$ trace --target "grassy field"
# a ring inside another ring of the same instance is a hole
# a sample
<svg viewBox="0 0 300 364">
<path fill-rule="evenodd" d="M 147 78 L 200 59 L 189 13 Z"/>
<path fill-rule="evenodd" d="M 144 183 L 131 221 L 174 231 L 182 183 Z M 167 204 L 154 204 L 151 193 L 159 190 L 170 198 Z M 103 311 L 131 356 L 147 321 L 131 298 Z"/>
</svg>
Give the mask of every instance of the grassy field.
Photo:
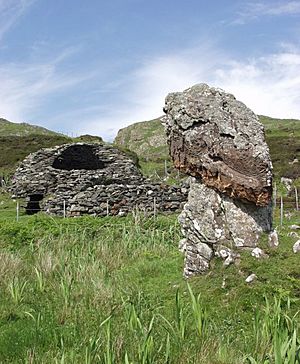
<svg viewBox="0 0 300 364">
<path fill-rule="evenodd" d="M 181 236 L 176 216 L 146 217 L 140 213 L 121 218 L 112 217 L 102 218 L 87 217 L 68 219 L 51 218 L 41 214 L 29 217 L 21 215 L 20 222 L 15 221 L 14 203 L 2 194 L 0 198 L 0 244 L 1 248 L 0 283 L 0 363 L 123 363 L 127 364 L 192 363 L 216 364 L 257 363 L 293 364 L 298 363 L 300 343 L 299 337 L 300 329 L 299 309 L 300 291 L 299 255 L 292 253 L 292 246 L 296 238 L 288 237 L 289 226 L 299 222 L 299 212 L 294 212 L 289 220 L 285 219 L 283 227 L 278 229 L 280 240 L 280 247 L 273 251 L 262 241 L 269 258 L 260 261 L 243 252 L 240 265 L 225 268 L 220 260 L 216 259 L 210 274 L 185 281 L 182 276 L 183 256 L 178 252 L 177 244 Z M 254 272 L 258 278 L 251 284 L 245 284 L 245 277 Z"/>
</svg>

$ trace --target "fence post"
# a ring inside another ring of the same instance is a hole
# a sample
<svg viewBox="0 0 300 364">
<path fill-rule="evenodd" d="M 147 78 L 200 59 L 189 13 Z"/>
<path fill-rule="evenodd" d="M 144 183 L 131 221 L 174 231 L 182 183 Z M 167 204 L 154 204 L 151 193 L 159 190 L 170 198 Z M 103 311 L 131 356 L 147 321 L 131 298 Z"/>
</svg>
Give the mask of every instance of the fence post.
<svg viewBox="0 0 300 364">
<path fill-rule="evenodd" d="M 16 210 L 16 220 L 18 223 L 19 219 L 19 212 L 20 206 L 19 205 L 19 201 L 17 201 Z"/>
<path fill-rule="evenodd" d="M 66 218 L 66 202 L 67 201 L 63 200 L 63 218 Z"/>
<path fill-rule="evenodd" d="M 275 181 L 274 186 L 274 192 L 273 201 L 274 209 L 276 209 L 276 205 L 277 195 L 277 186 Z"/>
<path fill-rule="evenodd" d="M 282 226 L 283 222 L 283 199 L 281 195 L 280 202 L 280 226 Z"/>
<path fill-rule="evenodd" d="M 299 210 L 298 199 L 298 193 L 296 185 L 295 188 L 295 193 L 296 207 L 297 212 Z"/>
<path fill-rule="evenodd" d="M 165 177 L 169 176 L 168 175 L 167 168 L 167 160 L 164 160 L 164 167 Z"/>
</svg>

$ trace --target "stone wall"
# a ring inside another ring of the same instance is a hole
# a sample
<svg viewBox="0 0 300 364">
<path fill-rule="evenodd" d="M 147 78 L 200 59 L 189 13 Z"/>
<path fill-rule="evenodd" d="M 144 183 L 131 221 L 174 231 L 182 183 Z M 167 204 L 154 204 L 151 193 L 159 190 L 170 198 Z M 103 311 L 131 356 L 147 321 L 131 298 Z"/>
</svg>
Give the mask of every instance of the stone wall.
<svg viewBox="0 0 300 364">
<path fill-rule="evenodd" d="M 77 143 L 41 150 L 28 156 L 21 164 L 14 175 L 11 191 L 16 198 L 26 198 L 28 202 L 27 207 L 28 213 L 33 213 L 40 208 L 41 210 L 54 215 L 63 215 L 65 210 L 66 216 L 79 216 L 85 214 L 92 214 L 96 216 L 115 215 L 123 215 L 137 208 L 147 212 L 163 211 L 170 212 L 180 210 L 187 198 L 187 188 L 163 185 L 158 183 L 154 183 L 144 178 L 135 164 L 128 156 L 117 149 L 107 145 L 99 144 Z"/>
</svg>

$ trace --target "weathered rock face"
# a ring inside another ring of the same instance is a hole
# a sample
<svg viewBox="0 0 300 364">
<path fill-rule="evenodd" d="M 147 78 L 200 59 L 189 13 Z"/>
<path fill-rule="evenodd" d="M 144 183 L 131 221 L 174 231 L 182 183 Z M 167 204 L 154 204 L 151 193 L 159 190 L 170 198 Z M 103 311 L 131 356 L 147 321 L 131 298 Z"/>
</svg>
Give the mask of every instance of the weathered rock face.
<svg viewBox="0 0 300 364">
<path fill-rule="evenodd" d="M 180 243 L 181 249 L 185 251 L 185 276 L 206 272 L 210 265 L 210 261 L 214 255 L 224 257 L 226 266 L 233 262 L 239 248 L 255 248 L 262 233 L 272 231 L 272 210 L 271 205 L 272 183 L 272 166 L 267 145 L 264 138 L 264 130 L 254 113 L 232 95 L 204 84 L 199 84 L 181 93 L 172 93 L 167 96 L 164 110 L 166 114 L 162 121 L 166 128 L 170 153 L 176 167 L 192 176 L 188 202 L 179 218 L 184 238 Z"/>
<path fill-rule="evenodd" d="M 187 197 L 187 191 L 178 187 L 155 184 L 144 178 L 132 160 L 125 154 L 110 146 L 97 144 L 77 143 L 41 150 L 28 156 L 17 169 L 10 190 L 17 198 L 28 198 L 27 213 L 34 213 L 40 209 L 49 213 L 59 215 L 76 216 L 84 214 L 103 215 L 122 215 L 137 207 L 145 211 L 175 211 L 180 209 Z"/>
<path fill-rule="evenodd" d="M 245 204 L 241 201 L 235 200 L 216 191 L 195 180 L 191 182 L 188 201 L 179 217 L 179 221 L 185 238 L 180 244 L 184 246 L 185 256 L 185 262 L 184 275 L 188 277 L 192 275 L 202 273 L 209 269 L 209 263 L 213 256 L 220 256 L 219 252 L 223 250 L 233 252 L 242 248 L 246 249 L 255 248 L 262 233 L 271 231 L 272 213 L 272 209 L 270 205 L 263 207 L 258 207 L 253 204 Z"/>
<path fill-rule="evenodd" d="M 171 156 L 176 167 L 184 172 L 201 179 L 205 185 L 229 196 L 254 203 L 259 206 L 265 206 L 269 204 L 272 192 L 272 167 L 268 149 L 264 136 L 264 130 L 256 115 L 242 103 L 236 100 L 234 96 L 216 88 L 212 88 L 205 84 L 199 84 L 181 93 L 172 93 L 167 96 L 164 109 L 166 116 L 163 120 L 166 128 Z"/>
</svg>

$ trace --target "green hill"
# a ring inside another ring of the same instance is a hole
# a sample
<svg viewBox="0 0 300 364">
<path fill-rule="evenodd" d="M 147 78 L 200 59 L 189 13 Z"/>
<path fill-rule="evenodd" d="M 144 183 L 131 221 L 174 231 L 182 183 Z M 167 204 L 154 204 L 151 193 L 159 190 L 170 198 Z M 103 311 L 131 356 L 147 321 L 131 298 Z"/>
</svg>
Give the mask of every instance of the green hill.
<svg viewBox="0 0 300 364">
<path fill-rule="evenodd" d="M 115 140 L 115 144 L 130 149 L 138 154 L 144 172 L 149 175 L 163 175 L 164 171 L 164 160 L 166 160 L 168 169 L 170 173 L 174 172 L 171 165 L 163 126 L 158 118 L 153 120 L 136 123 L 120 130 Z M 300 120 L 290 119 L 277 119 L 260 115 L 259 119 L 264 124 L 266 133 L 266 139 L 269 146 L 274 168 L 275 177 L 279 178 L 283 176 L 295 179 L 300 177 Z"/>
<path fill-rule="evenodd" d="M 260 121 L 265 125 L 266 139 L 269 146 L 274 169 L 275 177 L 282 177 L 282 176 L 294 179 L 300 178 L 300 120 L 292 119 L 277 119 L 259 115 Z"/>
<path fill-rule="evenodd" d="M 2 137 L 5 136 L 15 136 L 38 135 L 62 135 L 39 126 L 33 125 L 26 123 L 14 123 L 2 118 L 0 118 L 0 134 Z"/>
<path fill-rule="evenodd" d="M 18 162 L 23 160 L 27 155 L 42 148 L 63 144 L 71 141 L 72 139 L 66 136 L 49 130 L 45 128 L 25 123 L 14 123 L 4 119 L 0 118 L 0 176 L 8 176 L 12 174 Z"/>
<path fill-rule="evenodd" d="M 119 130 L 114 142 L 117 145 L 122 146 L 131 150 L 138 154 L 139 157 L 146 160 L 162 160 L 166 159 L 168 155 L 168 151 L 166 142 L 166 138 L 164 130 L 159 118 L 157 119 L 135 123 L 124 128 Z"/>
</svg>

